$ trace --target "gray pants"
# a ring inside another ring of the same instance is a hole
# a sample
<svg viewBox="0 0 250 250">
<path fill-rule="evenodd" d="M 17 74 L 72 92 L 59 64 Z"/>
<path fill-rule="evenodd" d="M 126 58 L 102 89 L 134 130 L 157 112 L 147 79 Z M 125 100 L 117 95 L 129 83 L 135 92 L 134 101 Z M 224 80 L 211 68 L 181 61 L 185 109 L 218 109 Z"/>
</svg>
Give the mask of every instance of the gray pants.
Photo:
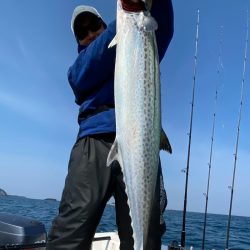
<svg viewBox="0 0 250 250">
<path fill-rule="evenodd" d="M 125 192 L 125 187 L 121 170 L 119 164 L 115 163 L 110 167 L 106 167 L 106 159 L 115 137 L 115 134 L 101 134 L 101 135 L 83 138 L 77 141 L 74 146 L 71 153 L 67 175 L 59 209 L 59 213 L 52 223 L 52 227 L 49 233 L 48 240 L 46 247 L 47 250 L 89 250 L 91 247 L 91 243 L 107 202 L 113 194 L 115 199 L 116 213 L 116 219 L 120 241 L 120 249 L 125 250 L 133 250 L 133 240 L 132 235 L 131 220 L 129 216 L 129 208 L 127 204 L 127 196 Z M 157 250 L 161 248 L 160 209 L 160 178 L 158 177 L 154 206 L 150 226 L 147 250 Z"/>
</svg>

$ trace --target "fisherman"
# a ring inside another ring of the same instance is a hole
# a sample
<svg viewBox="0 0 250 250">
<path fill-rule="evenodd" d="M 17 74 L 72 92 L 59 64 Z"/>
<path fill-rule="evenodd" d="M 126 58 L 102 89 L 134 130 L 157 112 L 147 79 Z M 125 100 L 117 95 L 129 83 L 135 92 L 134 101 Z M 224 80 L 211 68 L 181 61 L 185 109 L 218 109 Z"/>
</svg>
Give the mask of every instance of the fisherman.
<svg viewBox="0 0 250 250">
<path fill-rule="evenodd" d="M 113 164 L 110 168 L 106 166 L 107 157 L 115 137 L 114 84 L 114 74 L 116 47 L 108 48 L 108 46 L 116 34 L 116 21 L 111 22 L 108 27 L 98 12 L 95 8 L 81 5 L 75 8 L 72 16 L 71 27 L 77 41 L 79 54 L 74 63 L 68 70 L 68 79 L 75 96 L 75 102 L 80 106 L 78 119 L 79 131 L 76 142 L 71 152 L 66 180 L 60 204 L 58 216 L 54 220 L 48 238 L 46 249 L 51 250 L 63 249 L 72 250 L 89 250 L 97 227 L 107 202 L 113 194 L 115 200 L 116 218 L 121 250 L 133 250 L 133 244 L 131 222 L 121 167 L 117 164 Z M 173 35 L 173 13 L 171 0 L 154 0 L 151 13 L 158 23 L 158 28 L 156 35 L 160 61 L 163 57 Z M 146 250 L 157 250 L 161 248 L 161 237 L 164 232 L 164 220 L 160 226 L 160 210 L 164 211 L 166 203 L 162 202 L 162 208 L 160 208 L 160 196 L 166 199 L 160 165 L 155 193 L 155 197 Z M 144 3 L 139 0 L 121 0 L 122 6 L 126 11 L 137 12 L 145 9 Z"/>
</svg>

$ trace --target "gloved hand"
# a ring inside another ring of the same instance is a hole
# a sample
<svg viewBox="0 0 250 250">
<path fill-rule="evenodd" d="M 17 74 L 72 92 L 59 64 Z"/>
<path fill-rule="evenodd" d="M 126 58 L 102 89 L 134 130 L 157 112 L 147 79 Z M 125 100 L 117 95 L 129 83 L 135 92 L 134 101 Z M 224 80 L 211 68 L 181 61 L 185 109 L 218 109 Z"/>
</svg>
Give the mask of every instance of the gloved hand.
<svg viewBox="0 0 250 250">
<path fill-rule="evenodd" d="M 145 6 L 144 2 L 140 0 L 121 0 L 122 6 L 123 9 L 130 12 L 138 12 L 142 11 L 146 9 Z"/>
</svg>

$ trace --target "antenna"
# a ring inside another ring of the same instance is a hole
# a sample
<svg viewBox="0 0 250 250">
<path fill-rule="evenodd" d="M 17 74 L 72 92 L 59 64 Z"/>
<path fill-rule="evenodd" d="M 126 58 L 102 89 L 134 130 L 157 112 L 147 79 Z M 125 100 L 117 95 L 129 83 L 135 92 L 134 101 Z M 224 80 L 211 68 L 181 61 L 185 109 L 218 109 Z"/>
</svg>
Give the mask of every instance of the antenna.
<svg viewBox="0 0 250 250">
<path fill-rule="evenodd" d="M 204 193 L 206 201 L 205 206 L 204 225 L 203 229 L 202 248 L 202 250 L 206 249 L 205 248 L 205 239 L 206 229 L 207 215 L 207 211 L 209 194 L 210 180 L 210 176 L 212 164 L 213 147 L 214 139 L 215 125 L 216 117 L 216 113 L 218 94 L 218 86 L 220 82 L 220 73 L 221 73 L 220 69 L 222 65 L 221 61 L 222 47 L 222 34 L 223 26 L 221 26 L 220 33 L 219 56 L 218 54 L 218 66 L 217 71 L 218 79 L 219 79 L 216 85 L 215 95 L 214 104 L 213 122 L 212 129 L 211 143 L 210 150 L 210 154 L 208 166 L 209 166 L 208 177 L 207 186 L 207 190 L 205 194 Z"/>
<path fill-rule="evenodd" d="M 243 73 L 241 85 L 241 91 L 240 104 L 238 120 L 237 132 L 237 136 L 235 148 L 234 159 L 234 166 L 233 175 L 232 186 L 230 187 L 231 191 L 230 207 L 229 212 L 227 230 L 226 245 L 225 249 L 228 249 L 229 243 L 230 226 L 231 220 L 232 205 L 234 188 L 235 176 L 237 164 L 238 148 L 240 132 L 241 117 L 242 113 L 243 99 L 243 94 L 245 81 L 246 65 L 247 61 L 248 41 L 249 26 L 249 22 L 248 9 L 247 11 L 247 21 L 246 32 L 245 47 L 245 51 L 243 69 Z"/>
<path fill-rule="evenodd" d="M 196 78 L 197 58 L 198 49 L 199 31 L 199 8 L 197 11 L 197 19 L 196 32 L 195 47 L 194 64 L 193 83 L 192 100 L 191 107 L 191 111 L 190 128 L 188 136 L 189 136 L 188 153 L 187 161 L 186 176 L 185 190 L 184 201 L 183 220 L 182 226 L 181 239 L 181 247 L 184 248 L 185 246 L 185 239 L 186 233 L 185 229 L 186 217 L 187 197 L 188 182 L 189 172 L 190 151 L 191 147 L 192 132 L 193 114 L 194 107 L 195 93 Z"/>
</svg>

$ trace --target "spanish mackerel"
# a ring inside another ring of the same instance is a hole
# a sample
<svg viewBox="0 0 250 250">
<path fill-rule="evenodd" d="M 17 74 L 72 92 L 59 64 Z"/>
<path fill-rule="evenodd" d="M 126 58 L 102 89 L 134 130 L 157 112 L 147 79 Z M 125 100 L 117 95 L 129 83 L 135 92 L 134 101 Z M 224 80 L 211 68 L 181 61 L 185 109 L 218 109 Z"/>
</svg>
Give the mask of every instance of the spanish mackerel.
<svg viewBox="0 0 250 250">
<path fill-rule="evenodd" d="M 123 10 L 119 1 L 117 3 L 117 34 L 110 46 L 116 44 L 115 81 L 115 99 L 116 121 L 116 139 L 110 151 L 107 161 L 108 167 L 115 160 L 119 161 L 123 174 L 130 211 L 130 215 L 132 222 L 134 245 L 134 250 L 143 250 L 146 246 L 149 224 L 154 196 L 158 170 L 161 130 L 161 113 L 159 64 L 158 53 L 155 35 L 155 31 L 157 28 L 157 23 L 151 15 L 149 11 L 133 12 L 127 12 Z M 151 6 L 151 1 L 144 0 L 146 6 Z"/>
</svg>

